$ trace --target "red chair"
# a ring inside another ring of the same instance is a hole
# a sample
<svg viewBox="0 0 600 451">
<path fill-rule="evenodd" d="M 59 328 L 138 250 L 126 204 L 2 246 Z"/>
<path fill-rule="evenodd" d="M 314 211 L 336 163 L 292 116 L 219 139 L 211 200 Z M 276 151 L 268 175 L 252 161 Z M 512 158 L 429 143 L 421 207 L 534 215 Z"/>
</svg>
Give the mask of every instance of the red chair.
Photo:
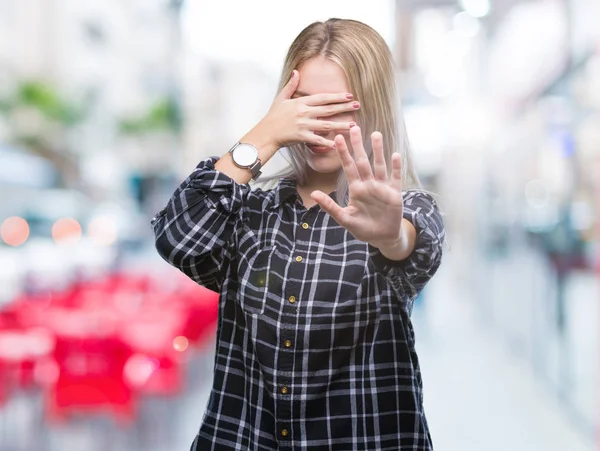
<svg viewBox="0 0 600 451">
<path fill-rule="evenodd" d="M 183 335 L 187 337 L 195 348 L 202 348 L 205 343 L 215 336 L 218 317 L 218 310 L 219 294 L 193 283 L 182 283 L 182 287 L 175 295 L 171 296 L 171 303 L 178 299 L 186 306 L 188 312 L 188 316 Z"/>
<path fill-rule="evenodd" d="M 167 310 L 146 305 L 144 309 L 134 317 L 129 319 L 126 328 L 122 328 L 119 335 L 120 339 L 130 347 L 134 352 L 124 367 L 124 377 L 133 389 L 140 393 L 167 396 L 173 396 L 182 392 L 185 382 L 185 357 L 181 354 L 186 350 L 178 345 L 186 338 L 181 335 L 185 324 L 186 312 L 173 305 Z"/>
<path fill-rule="evenodd" d="M 73 311 L 55 309 L 50 316 L 51 322 L 56 328 L 57 338 L 56 347 L 53 357 L 58 373 L 55 383 L 49 386 L 45 395 L 47 417 L 52 422 L 64 421 L 70 413 L 76 412 L 93 413 L 110 413 L 120 424 L 131 425 L 135 416 L 135 400 L 132 390 L 125 382 L 123 375 L 124 366 L 131 354 L 131 349 L 114 335 L 118 324 L 105 321 L 109 317 L 101 315 L 94 311 Z"/>
<path fill-rule="evenodd" d="M 51 355 L 55 346 L 55 341 L 54 337 L 48 330 L 42 329 L 22 329 L 13 327 L 13 328 L 0 328 L 0 367 L 2 367 L 2 383 L 7 393 L 13 389 L 26 389 L 32 387 L 35 382 L 35 375 L 37 363 Z"/>
</svg>

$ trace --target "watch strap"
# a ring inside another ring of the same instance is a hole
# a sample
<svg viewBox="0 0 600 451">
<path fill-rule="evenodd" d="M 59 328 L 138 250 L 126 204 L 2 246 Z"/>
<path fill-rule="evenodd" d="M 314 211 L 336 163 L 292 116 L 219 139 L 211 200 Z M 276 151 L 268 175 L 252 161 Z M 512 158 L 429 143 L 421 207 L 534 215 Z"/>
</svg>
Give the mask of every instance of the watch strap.
<svg viewBox="0 0 600 451">
<path fill-rule="evenodd" d="M 263 173 L 260 170 L 262 166 L 262 164 L 259 158 L 258 157 L 254 164 L 250 167 L 249 168 L 252 174 L 252 179 L 255 180 Z"/>
</svg>

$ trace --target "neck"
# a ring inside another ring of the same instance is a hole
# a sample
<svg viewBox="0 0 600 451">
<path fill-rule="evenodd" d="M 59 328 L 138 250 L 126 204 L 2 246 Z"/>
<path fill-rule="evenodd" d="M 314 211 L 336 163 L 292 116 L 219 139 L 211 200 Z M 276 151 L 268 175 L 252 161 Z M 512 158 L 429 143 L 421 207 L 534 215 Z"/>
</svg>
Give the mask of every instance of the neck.
<svg viewBox="0 0 600 451">
<path fill-rule="evenodd" d="M 335 191 L 337 183 L 338 176 L 338 172 L 332 173 L 319 173 L 315 171 L 311 168 L 307 168 L 306 180 L 304 184 L 302 184 L 302 188 L 308 191 L 318 190 L 322 191 L 327 194 Z"/>
</svg>

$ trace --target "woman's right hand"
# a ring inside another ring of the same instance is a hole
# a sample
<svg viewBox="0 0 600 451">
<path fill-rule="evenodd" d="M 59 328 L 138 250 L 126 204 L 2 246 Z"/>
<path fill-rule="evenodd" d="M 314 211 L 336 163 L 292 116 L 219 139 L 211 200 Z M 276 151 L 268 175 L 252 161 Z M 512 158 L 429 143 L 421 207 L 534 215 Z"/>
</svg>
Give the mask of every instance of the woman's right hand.
<svg viewBox="0 0 600 451">
<path fill-rule="evenodd" d="M 279 148 L 302 142 L 315 145 L 331 147 L 335 146 L 334 141 L 325 137 L 333 131 L 335 135 L 341 132 L 349 130 L 355 123 L 329 120 L 330 117 L 338 114 L 356 111 L 360 107 L 359 103 L 353 100 L 352 93 L 328 93 L 292 98 L 299 84 L 299 72 L 294 70 L 291 79 L 275 99 L 268 113 L 256 126 L 252 131 L 268 138 L 269 144 Z"/>
</svg>

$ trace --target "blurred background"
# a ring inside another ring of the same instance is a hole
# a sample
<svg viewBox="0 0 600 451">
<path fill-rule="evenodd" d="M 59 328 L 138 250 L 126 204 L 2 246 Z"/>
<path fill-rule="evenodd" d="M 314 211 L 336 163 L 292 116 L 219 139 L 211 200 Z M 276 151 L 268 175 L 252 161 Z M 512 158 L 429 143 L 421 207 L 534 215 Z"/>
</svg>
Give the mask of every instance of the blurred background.
<svg viewBox="0 0 600 451">
<path fill-rule="evenodd" d="M 423 185 L 439 194 L 450 240 L 442 268 L 418 299 L 413 315 L 425 386 L 425 404 L 436 449 L 447 451 L 572 451 L 600 449 L 599 330 L 600 84 L 600 2 L 589 0 L 336 0 L 293 3 L 271 0 L 203 2 L 199 0 L 0 0 L 0 451 L 187 450 L 200 424 L 211 385 L 216 311 L 216 295 L 192 283 L 161 260 L 155 252 L 149 220 L 202 157 L 222 155 L 267 112 L 273 98 L 285 52 L 297 34 L 312 21 L 336 17 L 359 19 L 379 30 L 394 51 L 404 116 Z M 267 174 L 286 163 L 276 156 L 266 168 Z"/>
</svg>

